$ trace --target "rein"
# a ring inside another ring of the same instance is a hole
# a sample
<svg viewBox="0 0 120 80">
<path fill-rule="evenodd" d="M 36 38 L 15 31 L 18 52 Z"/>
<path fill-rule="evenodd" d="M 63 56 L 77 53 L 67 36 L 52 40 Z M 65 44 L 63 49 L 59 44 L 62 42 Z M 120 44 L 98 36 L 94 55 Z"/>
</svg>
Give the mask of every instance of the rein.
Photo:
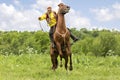
<svg viewBox="0 0 120 80">
<path fill-rule="evenodd" d="M 63 33 L 61 33 L 56 30 L 57 33 L 64 38 L 64 43 L 65 41 L 65 37 L 68 31 L 66 28 L 66 32 L 62 34 Z"/>
</svg>

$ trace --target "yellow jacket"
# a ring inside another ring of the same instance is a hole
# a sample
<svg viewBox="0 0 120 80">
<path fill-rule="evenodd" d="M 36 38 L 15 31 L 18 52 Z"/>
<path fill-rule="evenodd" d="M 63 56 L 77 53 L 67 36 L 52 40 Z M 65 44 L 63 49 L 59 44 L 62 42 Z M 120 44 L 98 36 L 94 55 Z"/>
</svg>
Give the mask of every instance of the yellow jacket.
<svg viewBox="0 0 120 80">
<path fill-rule="evenodd" d="M 51 27 L 55 26 L 57 21 L 56 22 L 55 12 L 52 12 L 49 14 L 46 13 L 42 15 L 39 19 L 41 22 L 41 20 L 45 20 L 46 19 L 49 26 Z M 48 17 L 49 21 L 47 19 Z"/>
</svg>

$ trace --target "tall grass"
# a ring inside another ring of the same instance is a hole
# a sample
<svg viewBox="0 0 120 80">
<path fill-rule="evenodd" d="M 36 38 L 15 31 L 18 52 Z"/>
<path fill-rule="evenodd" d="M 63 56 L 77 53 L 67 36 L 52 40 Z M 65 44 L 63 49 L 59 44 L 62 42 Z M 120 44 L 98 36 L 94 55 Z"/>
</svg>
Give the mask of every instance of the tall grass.
<svg viewBox="0 0 120 80">
<path fill-rule="evenodd" d="M 119 78 L 120 72 L 120 57 L 116 56 L 110 56 L 105 58 L 101 57 L 88 56 L 74 55 L 73 56 L 73 71 L 66 71 L 64 67 L 60 68 L 59 66 L 58 69 L 56 71 L 52 71 L 51 68 L 52 65 L 51 64 L 50 56 L 47 54 L 41 54 L 43 55 L 37 54 L 23 54 L 21 55 L 10 55 L 8 56 L 0 55 L 0 80 L 120 80 L 120 76 Z M 59 61 L 59 58 L 58 59 Z M 64 60 L 63 61 L 64 63 Z"/>
</svg>

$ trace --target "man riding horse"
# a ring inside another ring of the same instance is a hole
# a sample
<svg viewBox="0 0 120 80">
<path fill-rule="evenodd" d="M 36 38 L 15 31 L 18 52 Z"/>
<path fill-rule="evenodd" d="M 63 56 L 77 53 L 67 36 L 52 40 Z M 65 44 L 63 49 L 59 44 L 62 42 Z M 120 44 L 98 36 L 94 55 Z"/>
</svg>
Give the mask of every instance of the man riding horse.
<svg viewBox="0 0 120 80">
<path fill-rule="evenodd" d="M 46 20 L 48 24 L 50 27 L 49 34 L 50 40 L 52 44 L 52 47 L 55 48 L 54 40 L 53 39 L 53 35 L 56 27 L 57 21 L 57 15 L 55 11 L 54 10 L 53 12 L 51 7 L 48 7 L 47 10 L 47 12 L 43 14 L 43 15 L 38 18 L 38 20 L 42 21 L 40 20 Z M 70 36 L 75 43 L 78 39 L 79 38 L 77 38 L 73 35 L 69 29 L 68 29 L 70 33 Z"/>
</svg>

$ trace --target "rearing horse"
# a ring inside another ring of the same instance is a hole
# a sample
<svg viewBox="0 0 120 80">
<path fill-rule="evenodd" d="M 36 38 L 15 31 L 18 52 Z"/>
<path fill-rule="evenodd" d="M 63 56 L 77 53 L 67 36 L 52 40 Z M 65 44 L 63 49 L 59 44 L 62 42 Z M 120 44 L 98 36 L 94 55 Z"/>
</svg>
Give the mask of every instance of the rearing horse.
<svg viewBox="0 0 120 80">
<path fill-rule="evenodd" d="M 72 70 L 73 69 L 72 64 L 72 58 L 70 46 L 70 33 L 66 27 L 64 15 L 69 12 L 70 8 L 69 6 L 65 5 L 62 3 L 61 3 L 57 6 L 59 6 L 58 14 L 57 15 L 58 17 L 57 22 L 56 29 L 53 36 L 55 44 L 56 44 L 56 49 L 55 49 L 51 47 L 50 51 L 52 64 L 53 64 L 52 68 L 54 71 L 57 67 L 58 66 L 58 62 L 57 58 L 59 54 L 60 55 L 61 67 L 62 65 L 62 58 L 66 59 L 65 60 L 65 68 L 67 71 L 67 66 L 69 59 L 70 61 L 70 65 L 69 69 Z"/>
</svg>

